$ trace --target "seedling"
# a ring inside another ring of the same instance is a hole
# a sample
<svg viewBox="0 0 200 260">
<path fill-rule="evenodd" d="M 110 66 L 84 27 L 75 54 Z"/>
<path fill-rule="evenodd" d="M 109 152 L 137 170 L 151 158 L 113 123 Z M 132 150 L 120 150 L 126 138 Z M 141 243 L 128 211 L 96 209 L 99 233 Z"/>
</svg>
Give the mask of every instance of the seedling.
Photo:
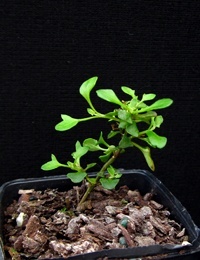
<svg viewBox="0 0 200 260">
<path fill-rule="evenodd" d="M 151 156 L 151 152 L 150 148 L 162 148 L 166 145 L 167 139 L 166 137 L 158 135 L 155 130 L 160 127 L 163 122 L 163 117 L 157 114 L 156 110 L 163 109 L 169 106 L 174 102 L 169 98 L 160 99 L 150 104 L 147 104 L 154 99 L 155 99 L 156 95 L 152 93 L 148 94 L 143 94 L 141 100 L 135 95 L 135 90 L 125 86 L 121 86 L 121 90 L 129 97 L 128 101 L 120 100 L 112 89 L 100 89 L 96 91 L 97 96 L 101 99 L 114 104 L 116 107 L 110 112 L 105 113 L 98 112 L 91 100 L 90 93 L 95 86 L 98 78 L 96 77 L 92 77 L 83 83 L 80 88 L 80 93 L 87 102 L 89 106 L 87 109 L 89 116 L 78 119 L 65 114 L 61 115 L 62 121 L 55 126 L 56 131 L 65 131 L 71 129 L 81 122 L 90 120 L 103 119 L 107 120 L 111 125 L 111 129 L 107 136 L 101 131 L 98 139 L 90 138 L 85 139 L 83 142 L 77 141 L 75 145 L 75 150 L 72 154 L 73 161 L 69 161 L 65 164 L 59 162 L 54 154 L 51 155 L 51 161 L 43 164 L 41 168 L 46 171 L 55 169 L 59 167 L 64 167 L 71 170 L 66 176 L 74 183 L 79 183 L 85 180 L 87 183 L 87 189 L 80 201 L 78 207 L 87 200 L 88 196 L 96 185 L 101 185 L 107 189 L 114 189 L 118 183 L 122 174 L 118 170 L 114 168 L 113 164 L 117 157 L 123 153 L 128 149 L 132 149 L 137 148 L 143 155 L 148 165 L 153 172 L 155 169 L 154 163 Z M 82 165 L 81 158 L 89 152 L 98 152 L 99 152 L 97 156 L 102 164 L 102 167 L 95 177 L 90 177 L 88 173 L 89 170 L 96 165 L 96 162 L 90 163 L 85 166 Z"/>
</svg>

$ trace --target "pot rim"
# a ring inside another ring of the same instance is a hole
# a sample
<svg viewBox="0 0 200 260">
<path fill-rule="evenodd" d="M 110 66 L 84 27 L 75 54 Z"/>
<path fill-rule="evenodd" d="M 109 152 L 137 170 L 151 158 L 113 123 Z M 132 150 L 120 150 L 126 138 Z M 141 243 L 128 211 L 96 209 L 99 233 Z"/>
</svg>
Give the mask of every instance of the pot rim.
<svg viewBox="0 0 200 260">
<path fill-rule="evenodd" d="M 157 254 L 162 253 L 176 254 L 181 249 L 186 249 L 186 254 L 191 254 L 200 251 L 200 230 L 195 224 L 192 219 L 190 215 L 182 204 L 155 175 L 150 172 L 146 170 L 136 169 L 128 169 L 130 170 L 119 169 L 122 174 L 122 181 L 123 183 L 123 178 L 127 177 L 129 174 L 133 176 L 133 178 L 138 176 L 142 177 L 148 180 L 149 184 L 155 193 L 161 196 L 162 195 L 164 200 L 168 201 L 168 203 L 172 203 L 172 211 L 170 208 L 170 213 L 173 211 L 176 213 L 179 222 L 185 227 L 192 238 L 191 242 L 192 246 L 172 245 L 157 245 L 145 247 L 130 248 L 122 249 L 110 249 L 84 254 L 86 256 L 92 259 L 94 259 L 101 254 L 105 256 L 109 256 L 116 255 L 126 257 L 130 257 L 134 249 L 134 257 L 137 256 L 138 257 L 145 254 L 152 254 L 152 250 L 155 250 Z M 31 178 L 21 178 L 9 181 L 1 185 L 0 190 L 0 200 L 1 204 L 6 189 L 11 186 L 22 185 L 30 186 L 33 183 L 37 182 L 41 184 L 45 184 L 49 181 L 59 181 L 70 182 L 71 187 L 78 184 L 73 183 L 64 175 L 54 175 L 50 176 Z M 1 244 L 0 251 L 0 257 L 3 256 L 3 248 L 1 238 L 2 240 L 2 234 L 0 234 L 0 240 Z M 75 256 L 67 258 L 69 259 L 80 259 L 80 255 Z M 88 175 L 94 176 L 95 172 L 92 172 Z M 122 184 L 120 182 L 120 187 Z M 3 218 L 1 216 L 0 220 Z"/>
</svg>

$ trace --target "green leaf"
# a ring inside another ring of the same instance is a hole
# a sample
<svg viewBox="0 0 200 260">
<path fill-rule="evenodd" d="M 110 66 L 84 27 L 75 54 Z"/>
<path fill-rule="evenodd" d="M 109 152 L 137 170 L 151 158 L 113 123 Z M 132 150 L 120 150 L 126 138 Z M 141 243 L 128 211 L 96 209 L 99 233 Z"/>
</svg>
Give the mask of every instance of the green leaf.
<svg viewBox="0 0 200 260">
<path fill-rule="evenodd" d="M 71 169 L 72 170 L 77 170 L 77 166 L 73 163 L 75 162 L 67 161 L 67 167 Z"/>
<path fill-rule="evenodd" d="M 130 138 L 128 137 L 126 136 L 128 135 L 123 135 L 123 136 L 119 143 L 119 148 L 123 148 L 121 149 L 131 147 L 133 146 L 133 144 Z"/>
<path fill-rule="evenodd" d="M 148 111 L 148 112 L 136 115 L 136 118 L 139 119 L 146 119 L 149 118 L 147 119 L 154 117 L 158 116 L 156 115 L 158 114 L 154 111 Z"/>
<path fill-rule="evenodd" d="M 125 121 L 120 121 L 119 125 L 118 126 L 119 129 L 124 129 L 130 124 Z"/>
<path fill-rule="evenodd" d="M 138 109 L 140 109 L 148 107 L 144 102 L 138 102 L 136 106 L 137 106 Z"/>
<path fill-rule="evenodd" d="M 109 178 L 113 178 L 115 174 L 115 168 L 114 167 L 110 165 L 107 169 L 107 170 L 109 174 Z"/>
<path fill-rule="evenodd" d="M 156 116 L 154 121 L 155 125 L 155 127 L 158 127 L 158 129 L 163 122 L 163 118 L 160 114 L 159 116 Z"/>
<path fill-rule="evenodd" d="M 112 152 L 112 153 L 116 151 L 116 146 L 114 145 L 110 145 L 107 150 L 107 151 Z"/>
<path fill-rule="evenodd" d="M 90 94 L 91 91 L 94 87 L 98 79 L 98 77 L 94 76 L 96 77 L 93 77 L 85 81 L 81 86 L 79 90 L 80 94 L 85 98 L 87 102 L 91 105 Z"/>
<path fill-rule="evenodd" d="M 89 108 L 87 108 L 88 115 L 89 114 L 93 116 L 97 113 L 93 110 L 94 109 Z"/>
<path fill-rule="evenodd" d="M 108 161 L 112 154 L 112 152 L 109 152 L 103 155 L 99 156 L 99 159 L 104 163 Z"/>
<path fill-rule="evenodd" d="M 143 154 L 147 163 L 147 164 L 152 171 L 156 170 L 155 169 L 155 166 L 153 161 L 151 157 L 150 148 L 149 147 L 145 147 L 142 151 Z"/>
<path fill-rule="evenodd" d="M 102 177 L 101 178 L 105 176 L 105 172 L 103 171 L 99 171 L 97 174 L 98 178 Z"/>
<path fill-rule="evenodd" d="M 109 102 L 117 104 L 120 106 L 124 105 L 123 104 L 118 98 L 115 93 L 112 89 L 99 89 L 101 90 L 97 90 L 96 92 L 98 96 L 99 97 Z"/>
<path fill-rule="evenodd" d="M 150 143 L 151 143 L 151 146 L 155 148 L 160 148 L 160 149 L 164 147 L 165 146 L 167 142 L 167 138 L 162 136 L 157 135 L 155 132 L 151 131 L 147 131 L 146 134 Z"/>
<path fill-rule="evenodd" d="M 109 174 L 109 179 L 117 178 L 115 179 L 117 179 L 121 177 L 122 175 L 120 172 L 111 165 L 107 168 L 107 170 Z"/>
<path fill-rule="evenodd" d="M 139 133 L 139 131 L 135 122 L 133 120 L 132 124 L 128 125 L 127 125 L 126 129 L 127 133 L 128 133 L 132 136 L 134 137 L 138 137 Z"/>
<path fill-rule="evenodd" d="M 92 138 L 87 138 L 89 139 L 85 139 L 83 143 L 84 148 L 85 146 L 89 148 L 89 151 L 96 151 L 101 150 L 101 149 L 98 144 L 98 141 L 97 140 Z"/>
<path fill-rule="evenodd" d="M 118 115 L 119 119 L 120 119 L 131 124 L 132 122 L 132 117 L 131 119 L 132 114 L 131 116 L 130 112 L 127 111 L 122 109 L 119 109 L 118 111 Z"/>
<path fill-rule="evenodd" d="M 107 137 L 109 139 L 115 136 L 121 132 L 117 131 L 113 131 L 111 130 Z"/>
<path fill-rule="evenodd" d="M 145 122 L 148 124 L 152 123 L 150 124 L 154 126 L 155 128 L 156 126 L 156 125 L 154 121 L 154 119 L 157 115 L 158 114 L 154 111 L 148 111 L 148 112 L 140 114 L 135 115 L 135 120 Z"/>
<path fill-rule="evenodd" d="M 119 181 L 119 179 L 113 179 L 101 178 L 100 181 L 101 185 L 106 189 L 111 190 L 115 188 Z"/>
<path fill-rule="evenodd" d="M 67 115 L 63 115 L 62 113 L 61 118 L 64 120 L 62 121 L 55 126 L 55 129 L 58 131 L 64 131 L 68 130 L 72 128 L 78 124 L 79 120 L 75 118 L 73 118 Z"/>
<path fill-rule="evenodd" d="M 118 113 L 117 110 L 114 110 L 114 111 L 106 113 L 105 116 L 108 118 L 110 118 L 110 120 L 115 119 L 115 115 L 116 117 Z"/>
<path fill-rule="evenodd" d="M 124 86 L 121 87 L 121 88 L 123 92 L 131 96 L 133 97 L 131 98 L 135 98 L 134 99 L 138 97 L 135 95 L 135 90 L 132 89 L 128 87 Z"/>
<path fill-rule="evenodd" d="M 138 103 L 138 100 L 136 99 L 131 99 L 130 104 L 129 102 L 128 106 L 131 110 L 135 110 Z"/>
<path fill-rule="evenodd" d="M 96 185 L 96 178 L 94 178 L 87 176 L 87 180 L 90 184 L 95 185 Z"/>
<path fill-rule="evenodd" d="M 89 148 L 87 147 L 82 147 L 79 141 L 77 141 L 75 146 L 76 150 L 76 151 L 72 153 L 72 157 L 76 160 L 80 158 L 88 152 Z"/>
<path fill-rule="evenodd" d="M 87 175 L 85 172 L 74 172 L 72 173 L 68 173 L 67 176 L 73 183 L 78 183 L 82 182 Z"/>
<path fill-rule="evenodd" d="M 150 148 L 148 147 L 143 147 L 135 143 L 134 142 L 134 146 L 138 148 L 143 154 L 147 163 L 147 164 L 152 171 L 156 170 L 155 169 L 155 166 L 153 161 L 151 157 L 151 155 Z"/>
<path fill-rule="evenodd" d="M 86 169 L 83 169 L 86 171 L 91 168 L 95 166 L 97 164 L 95 163 L 90 163 L 89 165 L 88 163 Z"/>
<path fill-rule="evenodd" d="M 99 144 L 103 144 L 104 146 L 109 147 L 109 144 L 105 141 L 103 137 L 103 133 L 101 131 L 100 135 L 99 140 L 98 139 Z"/>
<path fill-rule="evenodd" d="M 61 166 L 65 166 L 63 165 L 58 162 L 56 157 L 54 157 L 56 156 L 52 154 L 51 157 L 51 161 L 48 162 L 42 165 L 41 168 L 42 170 L 47 171 L 55 169 Z"/>
<path fill-rule="evenodd" d="M 154 99 L 156 96 L 156 95 L 152 93 L 150 94 L 143 94 L 142 99 L 142 101 L 146 101 Z"/>
<path fill-rule="evenodd" d="M 144 108 L 140 110 L 140 112 L 144 110 L 145 111 L 153 110 L 162 109 L 170 106 L 173 102 L 173 100 L 169 98 L 165 98 L 158 100 L 151 105 Z"/>
</svg>

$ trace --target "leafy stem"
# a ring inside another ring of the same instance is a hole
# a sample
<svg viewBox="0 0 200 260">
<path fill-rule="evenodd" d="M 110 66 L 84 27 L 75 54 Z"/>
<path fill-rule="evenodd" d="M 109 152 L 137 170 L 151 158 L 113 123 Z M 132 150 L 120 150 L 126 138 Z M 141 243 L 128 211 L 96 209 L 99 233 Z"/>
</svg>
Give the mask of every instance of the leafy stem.
<svg viewBox="0 0 200 260">
<path fill-rule="evenodd" d="M 147 94 L 143 94 L 141 100 L 135 95 L 135 90 L 122 85 L 121 90 L 130 98 L 127 100 L 121 101 L 112 89 L 99 89 L 95 92 L 99 98 L 115 105 L 114 109 L 104 114 L 97 111 L 91 100 L 90 93 L 95 86 L 98 78 L 96 76 L 85 81 L 81 86 L 79 90 L 82 97 L 86 100 L 89 105 L 87 112 L 89 116 L 78 119 L 65 114 L 60 115 L 62 120 L 54 128 L 59 131 L 65 131 L 74 127 L 79 123 L 95 119 L 104 119 L 111 124 L 111 129 L 107 136 L 108 141 L 113 138 L 115 142 L 111 144 L 103 138 L 103 134 L 101 131 L 99 139 L 88 138 L 84 140 L 82 145 L 78 140 L 75 145 L 75 150 L 72 154 L 73 160 L 66 163 L 60 163 L 57 159 L 55 155 L 51 154 L 51 160 L 44 164 L 43 164 L 41 168 L 46 171 L 55 169 L 59 167 L 64 167 L 72 170 L 66 175 L 73 183 L 79 183 L 85 180 L 87 183 L 87 188 L 85 193 L 79 202 L 78 209 L 87 200 L 89 195 L 96 185 L 101 185 L 107 189 L 114 189 L 118 183 L 121 176 L 121 173 L 112 166 L 120 153 L 125 152 L 128 148 L 132 149 L 135 147 L 142 153 L 150 169 L 154 171 L 155 167 L 151 154 L 151 148 L 157 148 L 162 149 L 167 144 L 167 138 L 159 135 L 155 132 L 158 127 L 159 129 L 163 121 L 163 117 L 157 114 L 157 110 L 163 109 L 168 107 L 174 102 L 169 98 L 160 99 L 150 104 L 147 103 L 155 99 L 156 95 L 152 93 Z M 82 167 L 81 158 L 90 152 L 95 152 L 97 151 L 101 153 L 98 157 L 102 164 L 101 170 L 95 175 L 97 176 L 93 178 L 88 175 L 88 170 L 95 166 L 96 162 L 90 163 Z M 139 140 L 139 143 L 135 140 Z"/>
<path fill-rule="evenodd" d="M 79 203 L 77 209 L 79 209 L 83 202 L 84 203 L 87 199 L 88 197 L 91 192 L 99 182 L 102 177 L 103 175 L 104 177 L 105 172 L 110 165 L 113 164 L 113 163 L 117 158 L 121 152 L 121 149 L 119 149 L 115 151 L 113 155 L 103 166 L 99 172 L 98 172 L 96 177 L 94 183 L 89 183 L 88 187 L 82 198 Z"/>
</svg>

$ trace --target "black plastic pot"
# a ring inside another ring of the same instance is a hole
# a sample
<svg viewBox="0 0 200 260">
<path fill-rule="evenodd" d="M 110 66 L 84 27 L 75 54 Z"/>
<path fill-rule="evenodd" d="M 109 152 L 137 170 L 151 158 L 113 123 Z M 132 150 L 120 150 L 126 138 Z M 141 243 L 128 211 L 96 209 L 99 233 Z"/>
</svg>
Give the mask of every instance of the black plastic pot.
<svg viewBox="0 0 200 260">
<path fill-rule="evenodd" d="M 143 194 L 153 191 L 155 200 L 161 203 L 170 210 L 172 217 L 184 227 L 185 227 L 189 238 L 190 246 L 172 245 L 163 245 L 165 246 L 158 245 L 143 247 L 120 249 L 114 249 L 106 250 L 69 257 L 68 259 L 77 260 L 85 259 L 89 260 L 107 257 L 110 259 L 115 259 L 119 258 L 124 259 L 141 259 L 146 256 L 159 256 L 155 259 L 173 258 L 186 259 L 199 259 L 200 245 L 200 230 L 194 223 L 186 209 L 182 205 L 166 187 L 152 174 L 147 171 L 141 170 L 120 170 L 124 174 L 120 180 L 120 185 L 126 185 L 132 189 L 138 189 Z M 20 179 L 8 182 L 1 186 L 0 191 L 0 226 L 1 238 L 0 259 L 4 260 L 5 258 L 3 246 L 3 236 L 2 232 L 3 214 L 5 208 L 15 199 L 17 199 L 19 189 L 27 189 L 44 190 L 47 188 L 57 188 L 61 191 L 71 189 L 73 185 L 69 179 L 67 179 L 65 175 L 59 175 L 59 176 L 25 179 Z"/>
</svg>

